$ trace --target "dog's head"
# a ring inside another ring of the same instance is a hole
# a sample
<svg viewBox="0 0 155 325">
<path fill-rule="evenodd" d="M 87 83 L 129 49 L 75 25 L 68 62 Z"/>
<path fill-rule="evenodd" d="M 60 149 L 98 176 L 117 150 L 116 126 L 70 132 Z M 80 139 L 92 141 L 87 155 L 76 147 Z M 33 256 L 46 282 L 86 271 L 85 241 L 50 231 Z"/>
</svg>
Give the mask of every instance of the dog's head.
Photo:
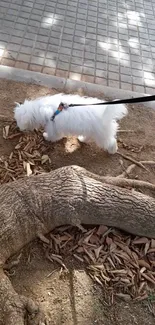
<svg viewBox="0 0 155 325">
<path fill-rule="evenodd" d="M 16 106 L 14 109 L 14 117 L 16 121 L 17 125 L 21 131 L 25 131 L 26 130 L 30 131 L 34 129 L 35 128 L 34 123 L 35 122 L 34 119 L 32 111 L 32 105 L 30 101 L 26 100 L 25 101 L 24 103 L 19 103 L 15 102 Z"/>
</svg>

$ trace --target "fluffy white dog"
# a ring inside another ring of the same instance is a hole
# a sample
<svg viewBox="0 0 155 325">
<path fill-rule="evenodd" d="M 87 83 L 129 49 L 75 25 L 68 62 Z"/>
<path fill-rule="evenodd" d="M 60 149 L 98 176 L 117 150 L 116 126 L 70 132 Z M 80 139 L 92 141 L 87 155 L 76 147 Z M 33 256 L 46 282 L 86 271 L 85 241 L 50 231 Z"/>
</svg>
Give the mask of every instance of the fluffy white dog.
<svg viewBox="0 0 155 325">
<path fill-rule="evenodd" d="M 22 130 L 32 130 L 43 126 L 45 131 L 43 135 L 46 140 L 54 142 L 66 136 L 70 135 L 77 136 L 80 142 L 95 141 L 98 146 L 108 151 L 109 153 L 114 154 L 117 150 L 117 142 L 116 138 L 118 127 L 117 121 L 123 118 L 128 113 L 125 105 L 120 104 L 94 106 L 91 104 L 103 102 L 103 101 L 95 98 L 81 97 L 78 95 L 73 95 L 58 94 L 51 96 L 47 96 L 33 100 L 25 100 L 23 104 L 16 103 L 14 114 L 18 127 Z M 67 105 L 72 104 L 88 104 L 88 106 L 67 107 L 60 112 L 60 113 L 57 110 L 61 102 Z M 54 120 L 51 119 L 56 112 L 60 114 L 54 116 Z"/>
</svg>

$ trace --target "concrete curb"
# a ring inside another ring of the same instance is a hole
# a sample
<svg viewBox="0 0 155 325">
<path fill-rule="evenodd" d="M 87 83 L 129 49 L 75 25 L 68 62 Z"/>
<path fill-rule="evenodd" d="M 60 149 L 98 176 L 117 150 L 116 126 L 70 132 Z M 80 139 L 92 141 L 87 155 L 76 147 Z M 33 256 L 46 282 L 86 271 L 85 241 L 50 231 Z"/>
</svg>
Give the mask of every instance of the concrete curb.
<svg viewBox="0 0 155 325">
<path fill-rule="evenodd" d="M 30 83 L 51 88 L 53 88 L 62 92 L 66 92 L 70 93 L 79 91 L 83 91 L 85 95 L 90 96 L 103 98 L 107 97 L 113 99 L 120 99 L 138 97 L 145 96 L 149 96 L 146 94 L 135 92 L 127 91 L 120 89 L 103 86 L 96 84 L 67 79 L 54 76 L 31 71 L 14 68 L 6 66 L 0 66 L 0 78 L 20 82 Z M 151 102 L 147 102 L 143 104 L 144 106 L 155 109 L 155 101 Z"/>
</svg>

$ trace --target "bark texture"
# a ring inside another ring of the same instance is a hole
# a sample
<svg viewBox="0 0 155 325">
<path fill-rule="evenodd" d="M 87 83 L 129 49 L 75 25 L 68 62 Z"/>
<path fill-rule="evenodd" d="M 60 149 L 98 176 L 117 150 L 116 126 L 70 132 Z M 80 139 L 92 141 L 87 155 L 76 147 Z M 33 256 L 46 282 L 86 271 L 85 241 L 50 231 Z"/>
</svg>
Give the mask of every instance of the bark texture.
<svg viewBox="0 0 155 325">
<path fill-rule="evenodd" d="M 133 234 L 155 238 L 155 199 L 137 192 L 131 191 L 117 186 L 129 186 L 129 181 L 121 178 L 103 177 L 93 174 L 80 167 L 74 166 L 68 166 L 56 170 L 50 173 L 32 177 L 6 184 L 0 187 L 0 266 L 0 307 L 1 315 L 4 314 L 4 324 L 11 325 L 15 324 L 22 325 L 27 324 L 25 320 L 27 302 L 19 297 L 12 287 L 11 283 L 2 270 L 3 265 L 8 258 L 32 240 L 39 234 L 46 234 L 54 228 L 61 225 L 70 224 L 77 226 L 81 224 L 102 224 L 119 228 Z M 138 187 L 140 182 L 132 181 L 130 185 Z M 151 185 L 145 182 L 146 189 Z M 154 191 L 154 187 L 152 184 L 150 189 Z M 33 320 L 33 324 L 36 324 Z"/>
</svg>

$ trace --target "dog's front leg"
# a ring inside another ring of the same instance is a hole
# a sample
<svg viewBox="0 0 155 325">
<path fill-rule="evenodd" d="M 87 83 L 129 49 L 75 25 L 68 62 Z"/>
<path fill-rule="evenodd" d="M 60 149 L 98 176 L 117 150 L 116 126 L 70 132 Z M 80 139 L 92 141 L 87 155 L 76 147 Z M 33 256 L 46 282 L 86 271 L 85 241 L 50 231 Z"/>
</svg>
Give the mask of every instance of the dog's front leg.
<svg viewBox="0 0 155 325">
<path fill-rule="evenodd" d="M 51 141 L 51 139 L 49 137 L 47 132 L 43 132 L 43 136 L 46 141 Z"/>
</svg>

